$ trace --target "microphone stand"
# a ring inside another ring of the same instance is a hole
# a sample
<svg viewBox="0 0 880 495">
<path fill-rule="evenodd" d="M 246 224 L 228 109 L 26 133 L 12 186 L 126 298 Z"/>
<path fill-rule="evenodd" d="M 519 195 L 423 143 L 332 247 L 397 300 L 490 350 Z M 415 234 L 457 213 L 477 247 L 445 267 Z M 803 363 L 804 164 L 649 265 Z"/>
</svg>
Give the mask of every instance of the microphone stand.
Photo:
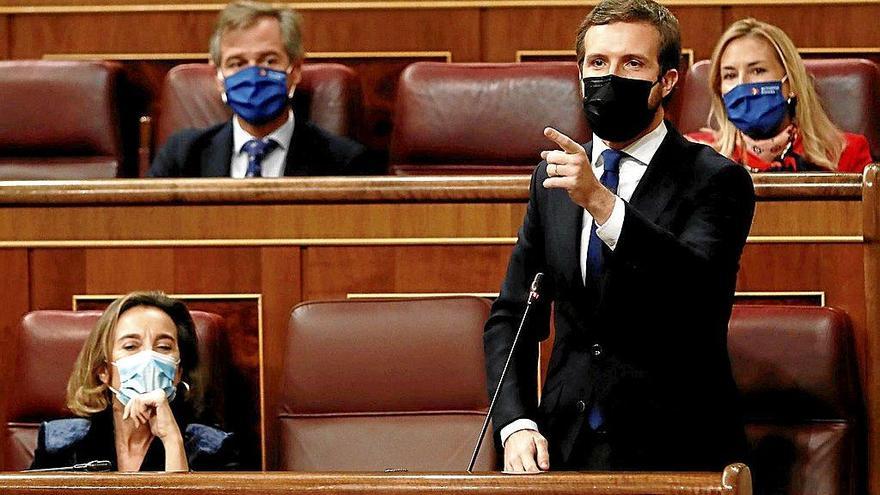
<svg viewBox="0 0 880 495">
<path fill-rule="evenodd" d="M 507 372 L 518 341 L 527 318 L 531 304 L 539 299 L 539 289 L 543 274 L 539 272 L 535 276 L 531 285 L 530 292 L 522 318 L 512 343 L 511 348 L 500 376 L 486 415 L 471 458 L 466 471 L 471 474 L 481 447 L 494 407 Z"/>
<path fill-rule="evenodd" d="M 77 464 L 70 466 L 50 468 L 34 469 L 25 470 L 25 472 L 60 472 L 64 471 L 81 472 L 92 472 L 109 471 L 111 467 L 111 462 L 107 460 L 94 460 L 86 463 Z"/>
</svg>

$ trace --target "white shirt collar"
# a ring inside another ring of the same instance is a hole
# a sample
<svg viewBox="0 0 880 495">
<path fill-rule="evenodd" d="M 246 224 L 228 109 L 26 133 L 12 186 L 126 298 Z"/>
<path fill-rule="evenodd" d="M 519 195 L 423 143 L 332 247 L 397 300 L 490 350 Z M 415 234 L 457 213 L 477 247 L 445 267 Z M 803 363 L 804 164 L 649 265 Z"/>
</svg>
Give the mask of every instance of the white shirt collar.
<svg viewBox="0 0 880 495">
<path fill-rule="evenodd" d="M 668 130 L 663 120 L 660 124 L 651 131 L 623 149 L 622 151 L 639 162 L 644 165 L 648 165 L 668 133 Z M 597 159 L 603 151 L 609 148 L 605 142 L 593 133 L 591 161 L 594 167 L 598 167 Z"/>
<path fill-rule="evenodd" d="M 289 117 L 285 123 L 263 139 L 272 139 L 278 143 L 278 149 L 287 150 L 290 145 L 292 139 L 295 123 L 293 111 L 289 109 Z M 233 119 L 233 156 L 243 152 L 242 147 L 250 140 L 256 138 L 243 129 L 237 115 Z"/>
</svg>

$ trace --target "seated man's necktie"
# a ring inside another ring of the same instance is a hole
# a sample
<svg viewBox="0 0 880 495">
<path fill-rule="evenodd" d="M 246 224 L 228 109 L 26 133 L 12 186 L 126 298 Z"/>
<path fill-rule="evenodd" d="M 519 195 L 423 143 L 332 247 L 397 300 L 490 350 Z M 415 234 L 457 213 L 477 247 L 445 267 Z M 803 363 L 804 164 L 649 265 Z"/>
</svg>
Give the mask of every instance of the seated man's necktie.
<svg viewBox="0 0 880 495">
<path fill-rule="evenodd" d="M 251 139 L 245 143 L 242 149 L 248 154 L 248 168 L 245 177 L 249 178 L 254 177 L 262 177 L 262 162 L 265 157 L 278 146 L 277 142 L 271 139 L 265 141 L 261 140 Z"/>
</svg>

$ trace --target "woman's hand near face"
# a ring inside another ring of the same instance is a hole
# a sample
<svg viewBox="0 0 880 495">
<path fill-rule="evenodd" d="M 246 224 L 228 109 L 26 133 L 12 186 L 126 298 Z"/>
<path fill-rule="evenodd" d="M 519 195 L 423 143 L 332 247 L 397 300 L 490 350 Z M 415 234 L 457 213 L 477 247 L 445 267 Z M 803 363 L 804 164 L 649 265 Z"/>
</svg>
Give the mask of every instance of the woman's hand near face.
<svg viewBox="0 0 880 495">
<path fill-rule="evenodd" d="M 173 441 L 178 439 L 182 440 L 182 436 L 166 396 L 163 390 L 158 389 L 148 393 L 136 396 L 124 407 L 122 419 L 134 421 L 137 427 L 148 424 L 152 434 L 164 442 Z"/>
<path fill-rule="evenodd" d="M 147 424 L 152 434 L 161 440 L 166 452 L 166 471 L 189 471 L 188 464 L 184 448 L 182 435 L 173 414 L 166 396 L 163 390 L 158 389 L 151 392 L 137 396 L 131 399 L 124 409 L 122 419 L 134 421 L 137 428 Z"/>
</svg>

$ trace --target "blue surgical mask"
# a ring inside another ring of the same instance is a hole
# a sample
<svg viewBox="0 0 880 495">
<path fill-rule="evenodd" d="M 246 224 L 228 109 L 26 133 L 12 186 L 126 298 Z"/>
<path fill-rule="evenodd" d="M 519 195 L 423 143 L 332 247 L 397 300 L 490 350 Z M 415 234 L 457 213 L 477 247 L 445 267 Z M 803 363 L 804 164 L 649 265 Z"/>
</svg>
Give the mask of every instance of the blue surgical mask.
<svg viewBox="0 0 880 495">
<path fill-rule="evenodd" d="M 122 404 L 127 404 L 133 397 L 160 389 L 164 391 L 169 402 L 175 398 L 176 392 L 174 381 L 178 368 L 179 360 L 152 350 L 145 350 L 133 355 L 127 356 L 112 363 L 117 368 L 120 378 L 120 386 L 119 390 L 109 387 Z"/>
<path fill-rule="evenodd" d="M 263 67 L 252 66 L 241 70 L 225 78 L 223 99 L 232 109 L 234 113 L 249 123 L 257 125 L 265 123 L 279 116 L 288 106 L 287 72 L 275 70 Z"/>
<path fill-rule="evenodd" d="M 783 94 L 782 86 L 787 76 L 780 81 L 746 83 L 738 85 L 722 96 L 726 108 L 728 120 L 738 129 L 747 135 L 754 138 L 764 138 L 776 134 L 789 108 L 790 99 L 786 99 Z"/>
</svg>

